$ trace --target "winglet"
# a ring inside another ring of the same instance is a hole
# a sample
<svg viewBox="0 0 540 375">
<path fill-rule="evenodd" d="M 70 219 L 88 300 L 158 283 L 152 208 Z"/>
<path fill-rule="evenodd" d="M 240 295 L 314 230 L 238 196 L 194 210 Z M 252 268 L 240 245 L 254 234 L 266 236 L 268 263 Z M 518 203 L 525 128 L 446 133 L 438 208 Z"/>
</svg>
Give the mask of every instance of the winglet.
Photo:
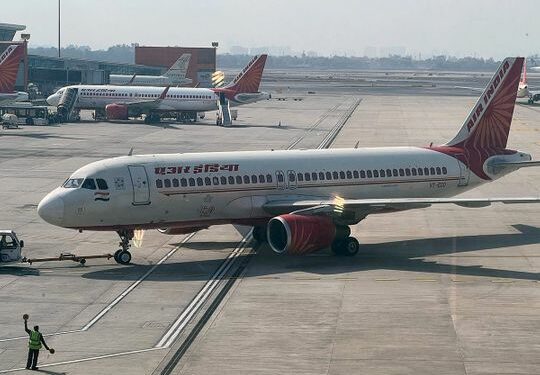
<svg viewBox="0 0 540 375">
<path fill-rule="evenodd" d="M 171 86 L 167 86 L 162 93 L 159 98 L 159 100 L 161 100 L 165 99 L 166 96 Z"/>
</svg>

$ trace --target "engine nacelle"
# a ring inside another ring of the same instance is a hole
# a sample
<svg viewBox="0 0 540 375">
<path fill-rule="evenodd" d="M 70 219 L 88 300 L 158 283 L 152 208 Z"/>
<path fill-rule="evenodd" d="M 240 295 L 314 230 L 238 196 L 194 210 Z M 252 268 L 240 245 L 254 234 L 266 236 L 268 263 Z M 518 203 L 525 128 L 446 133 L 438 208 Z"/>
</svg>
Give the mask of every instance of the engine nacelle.
<svg viewBox="0 0 540 375">
<path fill-rule="evenodd" d="M 158 231 L 163 234 L 172 235 L 186 234 L 195 232 L 199 230 L 205 229 L 209 228 L 207 226 L 203 226 L 201 227 L 180 227 L 174 228 L 176 227 L 168 228 L 159 228 Z"/>
<path fill-rule="evenodd" d="M 282 254 L 301 255 L 311 253 L 329 246 L 333 241 L 336 236 L 336 227 L 330 217 L 324 216 L 306 216 L 291 214 L 284 214 L 271 219 L 268 224 L 267 231 L 268 243 L 275 252 Z"/>
<path fill-rule="evenodd" d="M 107 119 L 114 120 L 127 120 L 128 118 L 128 106 L 122 104 L 118 104 L 112 103 L 114 104 L 110 104 L 106 105 L 105 110 Z"/>
</svg>

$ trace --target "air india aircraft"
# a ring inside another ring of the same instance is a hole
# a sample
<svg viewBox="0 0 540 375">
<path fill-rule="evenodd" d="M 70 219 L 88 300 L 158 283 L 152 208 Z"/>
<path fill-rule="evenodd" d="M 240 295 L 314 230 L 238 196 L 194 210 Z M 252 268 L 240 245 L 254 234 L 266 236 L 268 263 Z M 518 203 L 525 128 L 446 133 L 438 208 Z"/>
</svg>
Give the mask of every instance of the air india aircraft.
<svg viewBox="0 0 540 375">
<path fill-rule="evenodd" d="M 18 101 L 27 101 L 29 97 L 27 93 L 14 91 L 18 72 L 19 72 L 19 66 L 24 54 L 24 47 L 18 44 L 14 44 L 8 46 L 0 55 L 0 104 L 7 104 Z"/>
<path fill-rule="evenodd" d="M 267 241 L 274 252 L 282 254 L 306 254 L 330 247 L 337 255 L 355 255 L 359 250 L 359 242 L 350 235 L 350 226 L 358 223 L 369 215 L 421 208 L 439 204 L 454 204 L 465 207 L 484 207 L 494 203 L 539 203 L 539 197 L 489 198 L 451 198 L 456 195 L 497 179 L 520 168 L 539 165 L 528 153 L 506 148 L 524 58 L 506 58 L 500 66 L 454 138 L 440 146 L 310 150 L 190 153 L 125 156 L 93 162 L 75 171 L 62 185 L 51 192 L 39 203 L 38 213 L 46 221 L 57 226 L 79 230 L 116 231 L 121 239 L 121 247 L 115 254 L 116 261 L 122 264 L 129 263 L 132 257 L 128 250 L 135 230 L 158 229 L 165 234 L 183 234 L 222 224 L 241 224 L 254 226 L 253 235 L 258 241 Z"/>
</svg>

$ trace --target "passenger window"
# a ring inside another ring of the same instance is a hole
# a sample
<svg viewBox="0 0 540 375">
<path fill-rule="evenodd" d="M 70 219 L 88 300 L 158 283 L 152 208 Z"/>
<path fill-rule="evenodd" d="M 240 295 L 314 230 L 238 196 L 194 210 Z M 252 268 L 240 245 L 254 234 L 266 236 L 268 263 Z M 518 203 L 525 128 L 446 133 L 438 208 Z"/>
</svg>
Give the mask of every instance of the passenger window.
<svg viewBox="0 0 540 375">
<path fill-rule="evenodd" d="M 199 186 L 203 186 L 203 181 L 202 177 L 198 177 L 197 180 L 197 185 Z"/>
<path fill-rule="evenodd" d="M 259 183 L 265 183 L 265 176 L 261 174 L 261 175 L 258 176 L 259 180 Z"/>
<path fill-rule="evenodd" d="M 251 182 L 254 184 L 258 183 L 257 182 L 257 177 L 256 175 L 252 175 L 251 178 Z"/>
<path fill-rule="evenodd" d="M 352 172 L 350 171 L 346 171 L 346 175 L 347 179 L 352 179 Z"/>
<path fill-rule="evenodd" d="M 372 178 L 372 171 L 371 170 L 367 170 L 367 176 L 368 178 Z"/>
<path fill-rule="evenodd" d="M 417 171 L 416 168 L 412 168 L 411 170 L 412 174 L 412 176 L 416 176 L 417 175 Z"/>
<path fill-rule="evenodd" d="M 268 174 L 267 173 L 266 178 L 267 183 L 272 183 L 272 175 L 270 174 Z"/>
<path fill-rule="evenodd" d="M 405 174 L 405 173 L 404 169 L 400 168 L 399 171 L 399 176 L 404 176 Z"/>
<path fill-rule="evenodd" d="M 337 171 L 333 171 L 332 174 L 333 179 L 337 180 L 338 178 L 339 180 L 339 176 Z"/>
<path fill-rule="evenodd" d="M 340 171 L 339 174 L 340 179 L 345 179 L 345 173 L 344 171 Z"/>
<path fill-rule="evenodd" d="M 242 178 L 241 176 L 237 176 L 235 177 L 236 181 L 236 184 L 242 184 Z"/>
<path fill-rule="evenodd" d="M 418 174 L 419 176 L 423 176 L 423 169 L 422 168 L 418 168 Z"/>
<path fill-rule="evenodd" d="M 317 173 L 316 172 L 312 172 L 311 176 L 313 181 L 317 181 L 318 180 L 317 175 Z"/>
<path fill-rule="evenodd" d="M 220 179 L 221 185 L 225 185 L 227 184 L 227 180 L 225 176 L 221 176 Z"/>
<path fill-rule="evenodd" d="M 231 185 L 235 184 L 234 178 L 233 176 L 229 176 L 228 179 L 228 183 Z"/>
<path fill-rule="evenodd" d="M 98 178 L 97 180 L 96 178 L 97 185 L 99 189 L 103 190 L 107 190 L 108 188 L 108 186 L 105 180 L 100 178 Z"/>
<path fill-rule="evenodd" d="M 250 183 L 250 179 L 249 176 L 245 175 L 243 179 L 244 179 L 244 183 L 248 184 Z M 281 179 L 280 177 L 280 182 L 283 182 L 283 177 L 284 176 L 280 175 Z"/>
<path fill-rule="evenodd" d="M 171 187 L 171 183 L 170 179 L 166 179 L 165 178 L 164 183 L 165 188 L 169 188 Z"/>
<path fill-rule="evenodd" d="M 437 175 L 441 175 L 441 168 L 440 167 L 436 167 L 436 173 Z"/>
<path fill-rule="evenodd" d="M 213 185 L 219 185 L 219 178 L 217 177 L 213 177 L 212 179 Z"/>
<path fill-rule="evenodd" d="M 209 186 L 210 184 L 211 186 L 211 181 L 210 177 L 205 177 L 205 185 Z"/>
<path fill-rule="evenodd" d="M 325 177 L 323 172 L 319 172 L 318 175 L 320 181 L 325 180 Z"/>
<path fill-rule="evenodd" d="M 405 170 L 406 176 L 410 176 L 411 174 L 411 172 L 409 168 L 406 168 Z"/>
<path fill-rule="evenodd" d="M 376 178 L 380 177 L 379 176 L 379 174 L 378 170 L 374 170 L 373 172 L 373 176 Z"/>
<path fill-rule="evenodd" d="M 360 177 L 362 178 L 366 178 L 366 174 L 364 170 L 361 170 L 360 173 Z"/>
<path fill-rule="evenodd" d="M 301 173 L 299 173 L 297 177 L 298 177 L 298 181 L 303 182 L 304 178 L 304 175 Z"/>
<path fill-rule="evenodd" d="M 429 174 L 429 168 L 425 167 L 424 170 L 424 175 L 428 176 Z"/>
<path fill-rule="evenodd" d="M 296 181 L 296 177 L 295 173 L 289 173 L 289 180 L 290 182 L 294 182 Z"/>
<path fill-rule="evenodd" d="M 156 186 L 157 188 L 161 188 L 163 187 L 162 182 L 162 180 L 158 179 L 156 181 Z"/>
<path fill-rule="evenodd" d="M 96 190 L 96 185 L 94 179 L 90 179 L 88 178 L 86 179 L 85 179 L 82 185 L 82 188 L 93 190 Z"/>
<path fill-rule="evenodd" d="M 331 172 L 327 172 L 325 173 L 326 177 L 327 180 L 331 180 L 332 178 Z"/>
<path fill-rule="evenodd" d="M 194 178 L 190 178 L 188 179 L 189 185 L 190 186 L 195 186 L 195 180 Z"/>
<path fill-rule="evenodd" d="M 447 168 L 446 167 L 442 167 L 442 172 L 445 176 L 447 173 Z"/>
<path fill-rule="evenodd" d="M 397 169 L 393 169 L 392 171 L 392 175 L 395 177 L 397 177 L 399 174 Z"/>
<path fill-rule="evenodd" d="M 304 175 L 306 181 L 309 181 L 307 182 L 311 181 L 311 177 L 310 173 L 307 173 L 307 171 Z"/>
<path fill-rule="evenodd" d="M 182 187 L 186 187 L 187 185 L 187 179 L 185 178 L 181 178 L 180 182 Z"/>
<path fill-rule="evenodd" d="M 430 175 L 435 175 L 436 171 L 435 173 L 435 168 L 434 167 L 430 167 Z"/>
<path fill-rule="evenodd" d="M 356 180 L 357 179 L 359 178 L 359 174 L 357 170 L 354 170 L 353 172 L 353 176 Z"/>
<path fill-rule="evenodd" d="M 175 179 L 172 179 L 172 183 L 173 187 L 179 187 L 179 180 L 177 178 L 173 178 Z"/>
<path fill-rule="evenodd" d="M 385 171 L 386 170 L 382 169 L 380 171 L 380 177 L 385 177 Z"/>
</svg>

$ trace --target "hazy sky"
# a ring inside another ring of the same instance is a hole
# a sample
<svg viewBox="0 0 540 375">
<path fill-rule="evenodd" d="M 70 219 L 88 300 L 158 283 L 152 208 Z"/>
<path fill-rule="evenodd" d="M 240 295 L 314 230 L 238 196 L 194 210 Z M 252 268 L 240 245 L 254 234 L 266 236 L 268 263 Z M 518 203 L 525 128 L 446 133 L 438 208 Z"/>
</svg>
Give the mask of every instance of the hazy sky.
<svg viewBox="0 0 540 375">
<path fill-rule="evenodd" d="M 386 48 L 396 46 L 405 47 L 407 52 L 426 56 L 435 52 L 461 56 L 465 55 L 501 58 L 507 55 L 529 55 L 540 51 L 540 32 L 538 21 L 540 14 L 540 0 L 501 1 L 497 0 L 318 0 L 198 0 L 194 1 L 152 0 L 62 0 L 62 47 L 69 44 L 88 45 L 97 50 L 118 43 L 136 43 L 147 45 L 209 46 L 211 41 L 220 41 L 220 52 L 227 52 L 233 44 L 247 47 L 268 46 L 289 46 L 296 51 L 312 50 L 324 55 L 343 54 L 363 56 L 366 47 Z M 31 37 L 31 46 L 54 46 L 57 42 L 57 0 L 17 0 L 2 2 L 2 22 L 26 24 Z"/>
</svg>

